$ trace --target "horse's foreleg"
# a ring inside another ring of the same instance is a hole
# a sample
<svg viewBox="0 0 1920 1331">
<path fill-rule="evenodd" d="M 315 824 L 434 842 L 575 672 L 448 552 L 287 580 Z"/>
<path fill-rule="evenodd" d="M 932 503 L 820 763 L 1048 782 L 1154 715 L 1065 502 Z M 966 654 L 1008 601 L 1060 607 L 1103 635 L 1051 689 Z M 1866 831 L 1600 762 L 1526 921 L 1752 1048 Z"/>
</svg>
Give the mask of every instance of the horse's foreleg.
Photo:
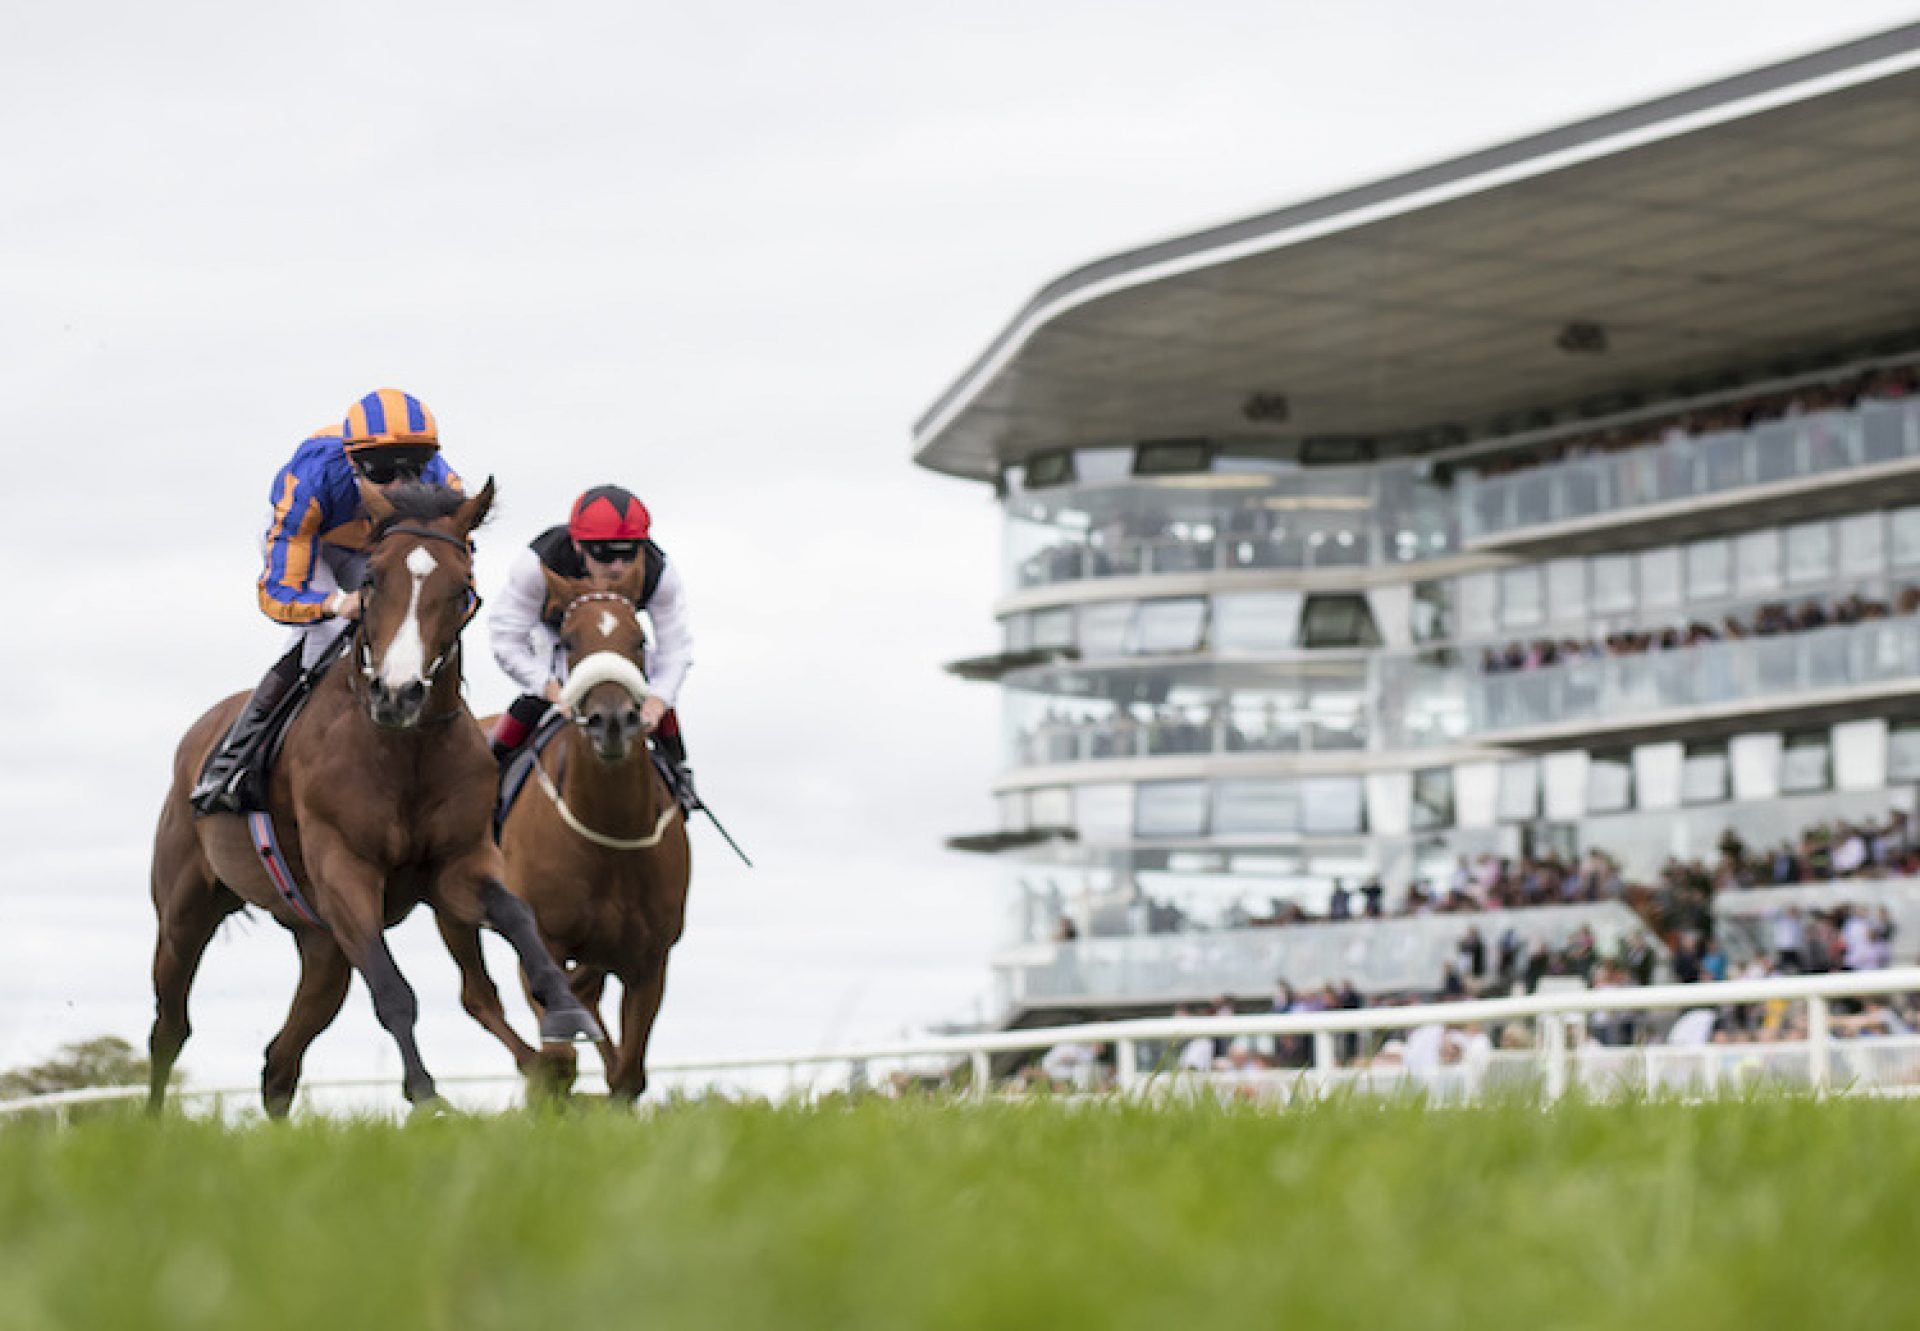
<svg viewBox="0 0 1920 1331">
<path fill-rule="evenodd" d="M 544 943 L 529 905 L 511 894 L 499 880 L 488 877 L 480 886 L 479 899 L 488 924 L 508 940 L 519 956 L 530 992 L 541 1008 L 540 1032 L 543 1042 L 597 1041 L 606 1038 L 598 1022 L 572 992 L 565 974 Z"/>
<path fill-rule="evenodd" d="M 444 912 L 436 910 L 435 919 L 444 942 L 462 977 L 461 1002 L 470 1016 L 504 1045 L 512 1054 L 517 1068 L 524 1072 L 537 1054 L 508 1023 L 498 991 L 486 968 L 478 928 L 453 918 Z"/>
<path fill-rule="evenodd" d="M 435 1085 L 420 1055 L 414 1034 L 419 1011 L 416 995 L 398 968 L 384 938 L 384 877 L 377 869 L 338 846 L 323 843 L 308 855 L 314 878 L 315 908 L 331 929 L 343 953 L 368 984 L 377 1018 L 396 1042 L 403 1064 L 403 1092 L 410 1103 L 419 1104 L 437 1099 Z"/>
<path fill-rule="evenodd" d="M 285 1024 L 266 1049 L 261 1091 L 268 1116 L 281 1119 L 290 1111 L 302 1068 L 304 1055 L 315 1038 L 331 1024 L 343 1005 L 350 986 L 351 966 L 333 937 L 322 930 L 308 926 L 295 931 L 301 958 L 301 976 Z"/>
<path fill-rule="evenodd" d="M 636 973 L 623 977 L 621 1029 L 616 1062 L 609 1072 L 609 1089 L 614 1098 L 631 1103 L 646 1091 L 647 1083 L 645 1060 L 652 1029 L 664 997 L 667 955 L 664 950 L 649 959 Z"/>
</svg>

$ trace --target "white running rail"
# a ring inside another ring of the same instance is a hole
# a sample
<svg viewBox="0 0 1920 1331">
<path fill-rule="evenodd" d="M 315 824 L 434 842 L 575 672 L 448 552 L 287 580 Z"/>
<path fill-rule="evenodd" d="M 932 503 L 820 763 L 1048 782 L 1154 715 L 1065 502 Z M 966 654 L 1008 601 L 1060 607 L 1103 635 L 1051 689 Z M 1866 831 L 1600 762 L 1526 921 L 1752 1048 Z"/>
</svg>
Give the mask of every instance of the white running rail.
<svg viewBox="0 0 1920 1331">
<path fill-rule="evenodd" d="M 1336 1038 L 1340 1035 L 1539 1020 L 1539 1037 L 1522 1059 L 1536 1074 L 1548 1101 L 1564 1095 L 1584 1063 L 1622 1068 L 1621 1058 L 1637 1058 L 1649 1090 L 1661 1086 L 1660 1069 L 1705 1052 L 1753 1059 L 1790 1052 L 1804 1056 L 1804 1086 L 1823 1094 L 1835 1088 L 1836 1047 L 1873 1046 L 1911 1055 L 1911 1081 L 1920 1086 L 1920 1042 L 1909 1038 L 1838 1040 L 1832 1031 L 1831 1001 L 1920 992 L 1920 966 L 1760 980 L 1547 992 L 1520 997 L 1285 1015 L 1139 1019 L 883 1042 L 823 1051 L 784 1052 L 652 1063 L 649 1074 L 666 1079 L 785 1069 L 791 1082 L 800 1068 L 932 1060 L 971 1063 L 970 1091 L 983 1098 L 990 1089 L 992 1056 L 1045 1050 L 1069 1042 L 1113 1046 L 1117 1089 L 1133 1092 L 1152 1078 L 1153 1070 L 1142 1065 L 1141 1046 L 1199 1037 L 1310 1037 L 1313 1051 L 1311 1086 L 1321 1089 L 1358 1078 L 1339 1066 Z M 1594 1014 L 1709 1009 L 1777 1001 L 1805 1003 L 1806 1039 L 1772 1044 L 1576 1048 L 1567 1035 Z M 118 1086 L 75 1090 L 0 1103 L 0 1117 L 145 1097 L 145 1087 Z M 256 1087 L 174 1088 L 168 1098 L 175 1101 L 245 1102 L 259 1093 Z M 312 1082 L 301 1091 L 392 1090 L 393 1080 Z M 517 1075 L 439 1078 L 442 1086 L 513 1087 Z M 1860 1082 L 1860 1059 L 1841 1069 Z M 1701 1062 L 1710 1088 L 1716 1081 L 1713 1070 Z"/>
</svg>

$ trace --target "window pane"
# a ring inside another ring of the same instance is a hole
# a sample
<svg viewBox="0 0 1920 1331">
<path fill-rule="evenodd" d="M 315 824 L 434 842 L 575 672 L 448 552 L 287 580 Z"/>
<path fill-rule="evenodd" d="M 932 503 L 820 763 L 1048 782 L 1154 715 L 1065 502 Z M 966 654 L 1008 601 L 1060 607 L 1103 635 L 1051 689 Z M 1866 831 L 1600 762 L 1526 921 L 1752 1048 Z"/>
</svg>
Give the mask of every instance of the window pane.
<svg viewBox="0 0 1920 1331">
<path fill-rule="evenodd" d="M 1071 609 L 1063 608 L 1037 612 L 1032 615 L 1032 646 L 1038 648 L 1063 648 L 1074 646 L 1074 614 Z"/>
<path fill-rule="evenodd" d="M 1732 548 L 1726 540 L 1696 542 L 1686 548 L 1688 592 L 1693 598 L 1715 598 L 1730 595 L 1732 588 Z"/>
<path fill-rule="evenodd" d="M 1193 652 L 1199 650 L 1205 625 L 1207 602 L 1202 598 L 1147 601 L 1140 604 L 1134 627 L 1133 647 L 1136 652 L 1149 655 Z"/>
<path fill-rule="evenodd" d="M 1324 778 L 1307 778 L 1302 781 L 1303 829 L 1308 834 L 1344 834 L 1361 832 L 1364 826 L 1363 783 L 1359 777 L 1328 777 Z"/>
<path fill-rule="evenodd" d="M 1604 757 L 1595 755 L 1589 764 L 1588 773 L 1587 810 L 1590 815 L 1622 812 L 1631 806 L 1632 786 L 1630 763 L 1623 756 Z"/>
<path fill-rule="evenodd" d="M 1029 825 L 1027 815 L 1027 802 L 1024 794 L 1019 792 L 997 796 L 1000 831 L 1025 832 Z"/>
<path fill-rule="evenodd" d="M 1725 746 L 1689 747 L 1684 761 L 1682 776 L 1682 800 L 1688 804 L 1721 802 L 1729 799 L 1729 761 Z"/>
<path fill-rule="evenodd" d="M 1777 590 L 1781 585 L 1779 534 L 1777 530 L 1763 530 L 1738 537 L 1735 541 L 1735 578 L 1737 590 L 1742 594 Z"/>
<path fill-rule="evenodd" d="M 1140 838 L 1198 836 L 1204 834 L 1206 825 L 1207 785 L 1200 781 L 1142 783 L 1137 788 L 1135 827 Z"/>
<path fill-rule="evenodd" d="M 1029 814 L 1032 827 L 1039 828 L 1071 828 L 1073 824 L 1073 791 L 1069 788 L 1056 787 L 1035 789 L 1029 793 Z"/>
<path fill-rule="evenodd" d="M 1302 646 L 1308 648 L 1344 648 L 1377 646 L 1379 641 L 1365 597 L 1355 595 L 1311 595 L 1306 598 L 1302 629 Z"/>
<path fill-rule="evenodd" d="M 1275 835 L 1299 832 L 1301 824 L 1301 793 L 1297 782 L 1290 780 L 1242 780 L 1217 782 L 1215 788 L 1214 833 L 1219 836 Z"/>
<path fill-rule="evenodd" d="M 1297 645 L 1300 616 L 1304 597 L 1298 592 L 1263 593 L 1220 594 L 1213 598 L 1213 644 L 1217 651 L 1252 653 L 1290 650 Z"/>
<path fill-rule="evenodd" d="M 1441 582 L 1416 583 L 1413 596 L 1411 633 L 1415 642 L 1428 642 L 1451 637 L 1453 629 L 1448 597 L 1449 585 Z"/>
<path fill-rule="evenodd" d="M 1493 573 L 1478 573 L 1461 577 L 1457 583 L 1460 600 L 1461 634 L 1468 639 L 1491 637 L 1497 634 L 1497 582 Z"/>
<path fill-rule="evenodd" d="M 1531 820 L 1537 816 L 1538 776 L 1538 763 L 1534 759 L 1500 764 L 1496 814 L 1499 820 L 1511 822 Z"/>
<path fill-rule="evenodd" d="M 1131 785 L 1120 783 L 1079 786 L 1074 795 L 1078 832 L 1083 841 L 1106 842 L 1124 841 L 1131 836 L 1133 824 L 1134 791 Z"/>
<path fill-rule="evenodd" d="M 1889 733 L 1888 781 L 1920 779 L 1920 723 L 1894 724 Z"/>
<path fill-rule="evenodd" d="M 1840 569 L 1844 575 L 1873 575 L 1883 571 L 1885 563 L 1885 524 L 1881 513 L 1864 513 L 1841 519 L 1838 524 Z"/>
<path fill-rule="evenodd" d="M 1554 622 L 1562 623 L 1583 618 L 1586 613 L 1587 592 L 1586 579 L 1587 571 L 1585 559 L 1571 558 L 1552 561 L 1547 566 L 1547 602 L 1545 617 Z"/>
<path fill-rule="evenodd" d="M 1920 565 L 1920 508 L 1905 508 L 1892 511 L 1889 516 L 1891 559 L 1896 566 L 1907 567 Z"/>
<path fill-rule="evenodd" d="M 1078 613 L 1079 649 L 1085 659 L 1104 659 L 1123 655 L 1128 630 L 1136 607 L 1133 602 L 1113 602 L 1082 606 Z"/>
<path fill-rule="evenodd" d="M 1503 628 L 1522 628 L 1540 624 L 1544 618 L 1541 570 L 1537 567 L 1525 566 L 1503 571 L 1501 575 L 1501 607 Z"/>
<path fill-rule="evenodd" d="M 1438 768 L 1415 772 L 1413 776 L 1412 809 L 1412 828 L 1417 831 L 1427 831 L 1452 827 L 1454 819 L 1452 789 L 1452 772 L 1450 768 Z"/>
<path fill-rule="evenodd" d="M 1678 547 L 1664 547 L 1643 552 L 1639 557 L 1640 588 L 1642 604 L 1648 607 L 1669 607 L 1679 605 L 1682 595 L 1682 572 L 1680 554 Z"/>
<path fill-rule="evenodd" d="M 1787 794 L 1828 789 L 1829 782 L 1829 747 L 1827 735 L 1822 734 L 1791 736 L 1786 740 L 1782 758 L 1781 790 Z"/>
<path fill-rule="evenodd" d="M 1591 562 L 1593 609 L 1599 613 L 1616 613 L 1631 610 L 1635 605 L 1633 557 L 1629 555 L 1596 556 Z"/>
<path fill-rule="evenodd" d="M 1830 579 L 1833 572 L 1832 527 L 1828 523 L 1818 522 L 1790 526 L 1786 532 L 1786 577 L 1791 584 Z"/>
<path fill-rule="evenodd" d="M 1003 622 L 1003 649 L 1008 652 L 1014 652 L 1026 650 L 1032 646 L 1033 616 L 1026 614 L 1016 614 L 1007 617 Z"/>
</svg>

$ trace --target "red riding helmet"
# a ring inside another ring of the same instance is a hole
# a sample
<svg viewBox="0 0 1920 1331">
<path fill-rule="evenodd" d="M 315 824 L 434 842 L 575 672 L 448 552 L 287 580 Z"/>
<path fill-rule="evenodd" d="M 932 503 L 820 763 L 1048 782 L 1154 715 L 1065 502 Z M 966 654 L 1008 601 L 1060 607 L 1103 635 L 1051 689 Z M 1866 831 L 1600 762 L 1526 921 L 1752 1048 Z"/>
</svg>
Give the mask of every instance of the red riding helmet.
<svg viewBox="0 0 1920 1331">
<path fill-rule="evenodd" d="M 593 487 L 580 495 L 573 506 L 568 524 L 568 533 L 576 541 L 641 541 L 649 537 L 651 521 L 649 512 L 642 502 L 628 490 L 613 484 Z"/>
</svg>

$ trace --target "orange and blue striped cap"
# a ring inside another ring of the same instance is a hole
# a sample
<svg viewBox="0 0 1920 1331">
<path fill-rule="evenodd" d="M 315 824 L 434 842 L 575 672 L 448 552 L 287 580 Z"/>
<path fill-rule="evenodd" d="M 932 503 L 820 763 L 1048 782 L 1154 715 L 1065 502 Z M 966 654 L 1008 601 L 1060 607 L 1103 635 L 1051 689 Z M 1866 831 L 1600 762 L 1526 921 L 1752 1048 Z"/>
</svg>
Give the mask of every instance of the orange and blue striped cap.
<svg viewBox="0 0 1920 1331">
<path fill-rule="evenodd" d="M 348 451 L 393 446 L 438 447 L 437 425 L 431 412 L 416 398 L 398 389 L 384 388 L 367 394 L 350 408 L 343 426 L 344 443 Z"/>
</svg>

